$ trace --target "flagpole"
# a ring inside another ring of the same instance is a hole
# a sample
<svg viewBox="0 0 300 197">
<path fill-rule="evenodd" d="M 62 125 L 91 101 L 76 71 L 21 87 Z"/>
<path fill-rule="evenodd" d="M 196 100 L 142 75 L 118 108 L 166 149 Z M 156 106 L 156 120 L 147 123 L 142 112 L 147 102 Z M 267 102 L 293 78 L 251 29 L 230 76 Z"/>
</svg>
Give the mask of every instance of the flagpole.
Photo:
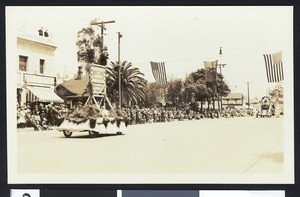
<svg viewBox="0 0 300 197">
<path fill-rule="evenodd" d="M 166 94 L 166 90 L 167 84 L 164 85 L 164 90 L 163 99 L 165 106 L 166 104 L 166 100 L 165 96 Z"/>
<path fill-rule="evenodd" d="M 121 109 L 121 104 L 122 100 L 121 96 L 122 97 L 121 77 L 121 70 L 120 55 L 120 40 L 122 37 L 121 33 L 120 32 L 116 32 L 118 33 L 118 57 L 119 73 L 119 77 L 118 75 L 119 81 L 119 85 L 118 83 L 119 87 L 119 109 Z"/>
<path fill-rule="evenodd" d="M 250 109 L 250 91 L 249 84 L 253 82 L 244 82 L 247 83 L 247 87 L 248 101 L 248 109 Z"/>
<path fill-rule="evenodd" d="M 220 100 L 221 105 L 221 109 L 223 109 L 222 100 L 223 85 L 222 82 L 223 84 L 223 78 L 221 78 L 221 82 L 220 86 L 221 84 L 220 88 L 221 86 Z M 217 64 L 217 65 L 220 69 L 220 73 L 222 76 L 222 66 L 223 68 L 227 65 L 225 64 Z"/>
<path fill-rule="evenodd" d="M 221 111 L 223 109 L 222 98 L 223 86 L 222 82 L 223 84 L 223 76 L 221 79 L 221 87 L 220 85 L 221 89 L 221 93 L 220 97 L 221 101 L 220 100 L 221 104 Z M 222 68 L 223 68 L 227 65 L 225 64 L 217 64 L 217 67 L 221 68 L 220 69 L 220 73 L 222 76 Z M 220 47 L 219 55 L 221 58 L 222 54 L 222 47 Z"/>
</svg>

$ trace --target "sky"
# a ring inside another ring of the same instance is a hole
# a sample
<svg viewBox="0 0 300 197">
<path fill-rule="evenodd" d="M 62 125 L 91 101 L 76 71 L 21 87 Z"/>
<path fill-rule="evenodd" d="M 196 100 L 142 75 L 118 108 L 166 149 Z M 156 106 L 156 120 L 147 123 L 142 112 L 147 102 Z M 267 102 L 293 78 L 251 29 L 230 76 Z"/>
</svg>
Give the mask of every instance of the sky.
<svg viewBox="0 0 300 197">
<path fill-rule="evenodd" d="M 55 53 L 55 72 L 61 74 L 67 73 L 71 75 L 76 73 L 78 65 L 76 51 L 77 32 L 83 28 L 88 26 L 90 21 L 95 18 L 105 21 L 115 20 L 115 23 L 107 24 L 104 40 L 104 45 L 108 47 L 109 61 L 117 61 L 118 53 L 118 37 L 117 32 L 121 32 L 121 61 L 130 61 L 144 73 L 147 80 L 151 82 L 155 81 L 151 71 L 150 61 L 165 61 L 168 80 L 177 79 L 184 79 L 186 75 L 204 66 L 203 61 L 213 61 L 218 59 L 219 63 L 227 65 L 221 70 L 232 91 L 247 94 L 247 86 L 246 82 L 250 82 L 250 93 L 252 97 L 256 96 L 260 97 L 265 95 L 268 88 L 277 85 L 267 83 L 263 54 L 267 54 L 282 51 L 285 78 L 292 76 L 293 60 L 293 8 L 276 6 L 244 7 L 195 7 L 120 7 L 113 6 L 109 7 L 13 7 L 18 28 L 22 28 L 31 34 L 37 34 L 37 30 L 41 27 L 47 29 L 58 48 Z M 223 56 L 219 56 L 219 47 L 222 47 Z"/>
</svg>

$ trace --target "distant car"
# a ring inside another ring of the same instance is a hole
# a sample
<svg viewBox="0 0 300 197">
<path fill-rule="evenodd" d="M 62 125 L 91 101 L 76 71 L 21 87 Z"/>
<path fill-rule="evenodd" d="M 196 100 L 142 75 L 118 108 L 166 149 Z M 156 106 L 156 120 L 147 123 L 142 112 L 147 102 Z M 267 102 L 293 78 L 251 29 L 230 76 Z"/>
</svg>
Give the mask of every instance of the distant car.
<svg viewBox="0 0 300 197">
<path fill-rule="evenodd" d="M 259 112 L 257 116 L 262 117 L 269 117 L 271 116 L 270 111 L 271 107 L 270 107 L 271 105 L 269 97 L 266 96 L 262 97 L 262 98 L 260 102 L 260 114 Z"/>
</svg>

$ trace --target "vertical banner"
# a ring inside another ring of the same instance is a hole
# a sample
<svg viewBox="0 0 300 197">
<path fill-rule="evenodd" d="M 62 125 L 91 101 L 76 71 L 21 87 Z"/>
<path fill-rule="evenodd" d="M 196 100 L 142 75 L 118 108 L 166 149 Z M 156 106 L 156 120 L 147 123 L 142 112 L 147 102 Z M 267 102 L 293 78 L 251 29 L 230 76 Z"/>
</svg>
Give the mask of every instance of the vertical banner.
<svg viewBox="0 0 300 197">
<path fill-rule="evenodd" d="M 205 79 L 207 83 L 212 83 L 216 82 L 217 68 L 217 66 L 218 60 L 212 62 L 206 61 L 204 61 L 205 71 Z"/>
</svg>

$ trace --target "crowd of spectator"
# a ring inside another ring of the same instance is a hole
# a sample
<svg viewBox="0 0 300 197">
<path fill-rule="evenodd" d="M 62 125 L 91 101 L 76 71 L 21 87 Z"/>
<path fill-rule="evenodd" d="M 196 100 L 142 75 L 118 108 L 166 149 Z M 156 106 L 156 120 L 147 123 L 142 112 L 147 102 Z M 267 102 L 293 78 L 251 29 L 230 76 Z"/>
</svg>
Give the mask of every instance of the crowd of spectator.
<svg viewBox="0 0 300 197">
<path fill-rule="evenodd" d="M 59 126 L 68 113 L 68 109 L 66 105 L 62 104 L 58 104 L 50 103 L 47 104 L 43 103 L 33 103 L 30 105 L 18 106 L 17 109 L 17 128 L 33 127 L 35 131 L 36 130 L 50 130 L 52 126 Z"/>
<path fill-rule="evenodd" d="M 224 109 L 220 112 L 219 110 L 215 109 L 204 109 L 201 111 L 194 111 L 190 109 L 166 108 L 141 108 L 135 107 L 137 108 L 123 108 L 120 114 L 126 118 L 129 122 L 129 124 L 142 124 L 146 123 L 165 122 L 177 121 L 190 120 L 194 119 L 197 120 L 205 118 L 209 118 L 213 119 L 222 117 L 226 118 L 235 117 L 240 117 L 251 116 L 255 115 L 254 109 L 244 109 L 228 108 Z"/>
<path fill-rule="evenodd" d="M 155 107 L 151 108 L 142 108 L 136 107 L 134 108 L 122 108 L 122 111 L 118 110 L 117 112 L 119 116 L 123 116 L 131 125 L 136 124 L 152 123 L 161 122 L 181 121 L 188 120 L 198 120 L 206 118 L 214 119 L 222 117 L 223 118 L 253 116 L 257 114 L 253 109 L 241 108 L 240 109 L 234 108 L 226 108 L 220 111 L 216 109 L 206 109 L 195 111 L 188 108 L 161 107 L 159 108 Z M 67 117 L 68 113 L 72 111 L 72 109 L 68 109 L 66 105 L 62 104 L 58 104 L 50 103 L 46 104 L 42 103 L 35 103 L 26 106 L 18 107 L 17 114 L 17 123 L 18 128 L 32 127 L 36 130 L 50 130 L 54 126 L 58 126 L 62 123 L 63 119 Z"/>
</svg>

